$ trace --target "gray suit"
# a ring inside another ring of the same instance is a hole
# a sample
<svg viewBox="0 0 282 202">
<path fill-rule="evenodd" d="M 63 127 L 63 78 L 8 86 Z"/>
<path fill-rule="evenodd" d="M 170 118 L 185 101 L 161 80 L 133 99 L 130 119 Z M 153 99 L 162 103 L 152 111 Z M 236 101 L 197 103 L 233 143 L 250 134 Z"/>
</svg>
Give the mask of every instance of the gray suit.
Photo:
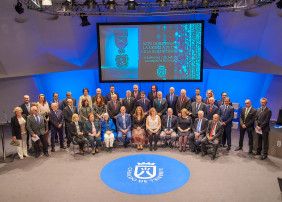
<svg viewBox="0 0 282 202">
<path fill-rule="evenodd" d="M 177 117 L 174 115 L 171 116 L 170 126 L 170 130 L 173 132 L 169 135 L 167 135 L 166 132 L 168 129 L 168 115 L 164 115 L 162 118 L 162 131 L 160 135 L 160 138 L 161 140 L 166 142 L 168 140 L 166 139 L 171 139 L 171 143 L 174 142 L 177 136 L 176 132 L 177 130 Z"/>
<path fill-rule="evenodd" d="M 193 124 L 192 130 L 193 132 L 189 135 L 188 139 L 190 147 L 193 151 L 196 148 L 199 152 L 201 141 L 206 135 L 206 131 L 208 127 L 209 120 L 203 117 L 200 126 L 199 131 L 198 131 L 200 134 L 198 138 L 199 139 L 195 139 L 195 132 L 197 132 L 198 122 L 199 124 L 199 118 L 196 118 L 194 123 Z"/>
<path fill-rule="evenodd" d="M 157 97 L 153 102 L 153 107 L 156 109 L 157 113 L 161 113 L 161 116 L 165 114 L 166 112 L 168 107 L 167 100 L 164 98 L 161 99 L 161 103 L 159 105 L 159 100 Z"/>
<path fill-rule="evenodd" d="M 205 113 L 206 105 L 205 103 L 201 102 L 198 107 L 198 111 L 197 108 L 197 104 L 198 103 L 194 102 L 191 104 L 191 108 L 193 123 L 194 121 L 198 116 L 197 112 L 201 110 Z"/>
</svg>

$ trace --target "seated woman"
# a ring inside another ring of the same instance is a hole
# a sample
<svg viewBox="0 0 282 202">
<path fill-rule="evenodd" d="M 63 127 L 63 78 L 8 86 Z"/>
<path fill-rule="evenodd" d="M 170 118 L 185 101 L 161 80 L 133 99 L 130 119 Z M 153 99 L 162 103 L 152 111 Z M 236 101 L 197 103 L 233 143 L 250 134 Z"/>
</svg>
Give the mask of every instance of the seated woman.
<svg viewBox="0 0 282 202">
<path fill-rule="evenodd" d="M 85 121 L 88 120 L 88 114 L 92 112 L 92 109 L 90 105 L 89 107 L 89 103 L 87 99 L 83 99 L 81 104 L 81 108 L 79 109 L 80 119 L 81 117 L 81 122 L 84 124 Z"/>
<path fill-rule="evenodd" d="M 145 142 L 146 138 L 146 134 L 145 127 L 146 121 L 144 112 L 142 107 L 138 106 L 136 109 L 134 114 L 132 118 L 132 138 L 133 142 L 137 142 L 137 149 L 139 150 L 143 150 L 143 143 Z"/>
<path fill-rule="evenodd" d="M 87 139 L 89 140 L 92 148 L 92 154 L 94 155 L 99 152 L 99 147 L 101 143 L 101 129 L 100 122 L 96 121 L 94 121 L 94 115 L 93 113 L 89 113 L 88 115 L 88 119 L 84 124 L 84 130 L 86 134 Z M 96 141 L 96 145 L 95 143 Z"/>
<path fill-rule="evenodd" d="M 157 148 L 157 144 L 161 130 L 161 120 L 159 116 L 158 117 L 157 112 L 155 108 L 151 108 L 149 111 L 149 115 L 146 120 L 146 126 L 149 142 L 150 146 L 149 147 L 151 152 L 152 150 L 152 143 L 154 140 L 154 149 L 156 152 Z"/>
<path fill-rule="evenodd" d="M 17 107 L 12 111 L 16 114 L 11 119 L 12 136 L 12 140 L 15 142 L 19 141 L 19 145 L 17 147 L 17 151 L 20 158 L 20 159 L 24 159 L 24 155 L 26 157 L 30 157 L 27 152 L 27 137 L 26 120 L 27 118 L 25 114 L 22 114 L 22 108 L 18 107 Z"/>
<path fill-rule="evenodd" d="M 181 111 L 181 115 L 178 119 L 177 123 L 178 127 L 179 143 L 179 152 L 185 152 L 186 150 L 186 146 L 188 139 L 189 134 L 190 134 L 193 123 L 192 122 L 192 118 L 189 116 L 188 115 L 189 113 L 187 109 L 185 108 L 184 107 Z M 183 148 L 182 146 L 183 143 Z"/>
<path fill-rule="evenodd" d="M 72 121 L 70 127 L 70 133 L 73 138 L 74 136 L 74 141 L 76 141 L 80 148 L 80 154 L 83 155 L 84 155 L 84 146 L 87 141 L 87 140 L 84 136 L 84 132 L 83 125 L 81 121 L 79 121 L 79 117 L 78 114 L 73 114 L 72 119 Z"/>
<path fill-rule="evenodd" d="M 116 127 L 113 122 L 112 119 L 109 118 L 109 114 L 107 113 L 106 112 L 103 116 L 103 119 L 101 121 L 101 127 L 102 127 L 101 131 L 102 141 L 105 141 L 106 146 L 107 150 L 107 152 L 111 152 L 113 147 L 114 140 L 116 139 L 117 135 L 116 131 Z"/>
<path fill-rule="evenodd" d="M 93 105 L 93 111 L 95 114 L 95 119 L 100 120 L 98 121 L 102 120 L 103 116 L 106 111 L 106 107 L 102 97 L 101 95 L 97 95 L 95 99 L 95 101 Z"/>
</svg>

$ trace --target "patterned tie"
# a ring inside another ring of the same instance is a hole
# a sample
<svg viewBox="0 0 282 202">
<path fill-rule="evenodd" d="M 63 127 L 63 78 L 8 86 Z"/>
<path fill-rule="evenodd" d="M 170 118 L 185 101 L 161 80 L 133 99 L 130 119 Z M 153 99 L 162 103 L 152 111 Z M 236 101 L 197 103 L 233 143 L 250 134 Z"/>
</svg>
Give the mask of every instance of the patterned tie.
<svg viewBox="0 0 282 202">
<path fill-rule="evenodd" d="M 246 119 L 248 114 L 248 110 L 250 109 L 246 108 L 244 119 L 245 121 Z"/>
<path fill-rule="evenodd" d="M 170 131 L 171 125 L 171 117 L 169 115 L 168 122 L 168 126 L 167 130 Z"/>
<path fill-rule="evenodd" d="M 210 136 L 211 138 L 216 124 L 216 121 L 213 126 L 212 130 L 210 134 Z"/>
<path fill-rule="evenodd" d="M 37 114 L 36 116 L 36 120 L 38 124 L 39 126 L 40 124 L 40 120 Z"/>
<path fill-rule="evenodd" d="M 182 106 L 185 98 L 181 98 L 181 106 Z"/>
<path fill-rule="evenodd" d="M 196 104 L 196 113 L 198 113 L 199 108 L 199 104 Z"/>
<path fill-rule="evenodd" d="M 55 113 L 58 119 L 58 111 L 55 111 Z"/>
</svg>

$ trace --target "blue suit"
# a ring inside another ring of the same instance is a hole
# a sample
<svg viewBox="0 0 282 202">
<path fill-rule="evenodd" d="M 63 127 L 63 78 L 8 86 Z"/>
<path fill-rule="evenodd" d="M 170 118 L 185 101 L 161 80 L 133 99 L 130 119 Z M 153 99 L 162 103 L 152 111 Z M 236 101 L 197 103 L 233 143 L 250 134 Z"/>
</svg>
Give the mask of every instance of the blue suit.
<svg viewBox="0 0 282 202">
<path fill-rule="evenodd" d="M 168 104 L 168 108 L 172 108 L 173 110 L 173 115 L 177 115 L 176 106 L 176 104 L 178 96 L 179 95 L 173 94 L 172 100 L 170 94 L 168 94 L 167 93 L 166 98 Z"/>
<path fill-rule="evenodd" d="M 125 113 L 125 128 L 124 125 L 122 116 L 121 112 L 119 115 L 118 113 L 116 120 L 117 132 L 118 140 L 122 142 L 124 143 L 122 144 L 124 144 L 128 143 L 131 139 L 132 138 L 131 133 L 131 118 L 129 114 Z M 128 129 L 127 133 L 126 134 L 127 139 L 125 140 L 123 136 L 122 129 L 124 130 Z"/>
<path fill-rule="evenodd" d="M 109 118 L 107 122 L 108 122 L 110 131 L 114 131 L 112 132 L 114 135 L 115 139 L 117 138 L 116 127 L 113 122 L 112 119 Z M 107 130 L 106 126 L 106 122 L 103 118 L 101 121 L 101 128 L 102 126 L 101 131 L 101 135 L 102 133 L 101 137 L 102 141 L 104 141 L 104 137 L 105 133 Z"/>
<path fill-rule="evenodd" d="M 207 104 L 208 98 L 204 98 L 203 101 L 206 105 Z M 217 102 L 216 98 L 214 104 L 214 105 L 218 105 Z"/>
<path fill-rule="evenodd" d="M 145 114 L 147 112 L 151 109 L 151 101 L 149 99 L 145 98 L 145 105 L 144 102 L 142 99 L 140 99 L 137 101 L 137 105 L 142 107 Z"/>
<path fill-rule="evenodd" d="M 62 110 L 62 112 L 64 108 L 64 104 L 62 100 L 58 100 L 58 109 Z M 49 106 L 51 110 L 51 104 L 56 102 L 53 100 L 49 102 Z"/>
<path fill-rule="evenodd" d="M 225 107 L 225 105 L 221 105 L 219 109 L 219 113 L 220 119 L 218 119 L 222 122 L 225 122 L 224 131 L 222 137 L 222 144 L 225 145 L 227 139 L 227 143 L 228 147 L 231 147 L 231 135 L 232 121 L 234 117 L 234 108 L 232 106 L 228 106 L 226 110 Z"/>
<path fill-rule="evenodd" d="M 213 119 L 213 115 L 215 114 L 219 114 L 219 110 L 217 106 L 214 104 L 212 107 L 211 113 L 210 110 L 210 104 L 208 104 L 207 106 L 206 104 L 205 114 L 205 118 L 209 119 L 207 120 L 211 120 Z"/>
</svg>

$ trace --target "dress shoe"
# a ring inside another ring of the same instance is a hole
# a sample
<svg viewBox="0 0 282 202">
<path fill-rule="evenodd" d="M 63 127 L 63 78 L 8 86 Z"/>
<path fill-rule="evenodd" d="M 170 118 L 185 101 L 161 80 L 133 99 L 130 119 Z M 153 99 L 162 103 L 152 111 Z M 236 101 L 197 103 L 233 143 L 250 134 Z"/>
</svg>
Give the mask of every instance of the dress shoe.
<svg viewBox="0 0 282 202">
<path fill-rule="evenodd" d="M 253 150 L 249 150 L 248 154 L 255 154 L 251 151 Z"/>
<path fill-rule="evenodd" d="M 265 160 L 267 157 L 267 155 L 262 155 L 260 159 L 261 160 Z"/>
<path fill-rule="evenodd" d="M 181 151 L 186 152 L 186 148 L 182 148 L 184 149 Z"/>
<path fill-rule="evenodd" d="M 162 144 L 163 149 L 164 147 L 165 149 L 168 145 L 168 143 L 166 141 L 163 146 Z"/>
<path fill-rule="evenodd" d="M 149 148 L 150 151 L 152 151 L 152 145 L 150 145 Z"/>
<path fill-rule="evenodd" d="M 195 149 L 190 149 L 190 152 L 195 152 Z"/>
<path fill-rule="evenodd" d="M 55 152 L 54 146 L 53 148 L 52 146 L 51 152 Z"/>
<path fill-rule="evenodd" d="M 170 141 L 169 146 L 171 148 L 173 148 L 173 145 Z"/>
<path fill-rule="evenodd" d="M 216 156 L 214 155 L 212 155 L 211 160 L 214 160 Z"/>
<path fill-rule="evenodd" d="M 125 143 L 124 146 L 124 148 L 127 148 L 127 143 Z"/>
<path fill-rule="evenodd" d="M 140 150 L 143 150 L 143 146 L 144 145 L 140 144 Z"/>
<path fill-rule="evenodd" d="M 223 148 L 227 148 L 227 146 L 226 145 L 222 145 Z"/>
<path fill-rule="evenodd" d="M 261 153 L 260 152 L 257 152 L 253 153 L 253 155 L 261 155 Z"/>
<path fill-rule="evenodd" d="M 206 152 L 202 152 L 202 156 L 201 154 L 202 157 L 206 155 L 208 153 Z"/>
<path fill-rule="evenodd" d="M 92 150 L 92 155 L 95 155 L 95 149 Z"/>
<path fill-rule="evenodd" d="M 99 153 L 99 148 L 96 148 L 95 151 L 97 153 Z"/>
<path fill-rule="evenodd" d="M 28 157 L 27 158 L 31 156 L 27 154 L 28 155 L 24 155 L 24 157 Z"/>
<path fill-rule="evenodd" d="M 182 152 L 182 148 L 181 149 L 180 147 L 179 152 Z"/>
<path fill-rule="evenodd" d="M 40 153 L 36 153 L 35 156 L 35 158 L 38 158 L 40 155 Z"/>
<path fill-rule="evenodd" d="M 109 151 L 111 154 L 112 150 L 113 146 L 112 148 L 111 146 Z"/>
<path fill-rule="evenodd" d="M 234 150 L 237 151 L 242 150 L 242 147 L 238 147 Z"/>
<path fill-rule="evenodd" d="M 157 148 L 157 145 L 154 145 L 154 149 L 156 152 Z"/>
<path fill-rule="evenodd" d="M 66 149 L 66 147 L 64 146 L 60 146 L 61 149 Z"/>
<path fill-rule="evenodd" d="M 198 154 L 199 152 L 199 150 L 197 149 L 195 149 L 195 154 Z"/>
<path fill-rule="evenodd" d="M 70 146 L 70 144 L 67 144 L 67 148 L 71 147 Z"/>
<path fill-rule="evenodd" d="M 58 139 L 57 140 L 56 138 L 55 143 L 58 143 Z"/>
<path fill-rule="evenodd" d="M 227 148 L 227 152 L 228 151 L 232 148 L 228 146 Z"/>
<path fill-rule="evenodd" d="M 48 157 L 49 157 L 49 154 L 48 153 L 44 153 L 45 156 Z"/>
</svg>

